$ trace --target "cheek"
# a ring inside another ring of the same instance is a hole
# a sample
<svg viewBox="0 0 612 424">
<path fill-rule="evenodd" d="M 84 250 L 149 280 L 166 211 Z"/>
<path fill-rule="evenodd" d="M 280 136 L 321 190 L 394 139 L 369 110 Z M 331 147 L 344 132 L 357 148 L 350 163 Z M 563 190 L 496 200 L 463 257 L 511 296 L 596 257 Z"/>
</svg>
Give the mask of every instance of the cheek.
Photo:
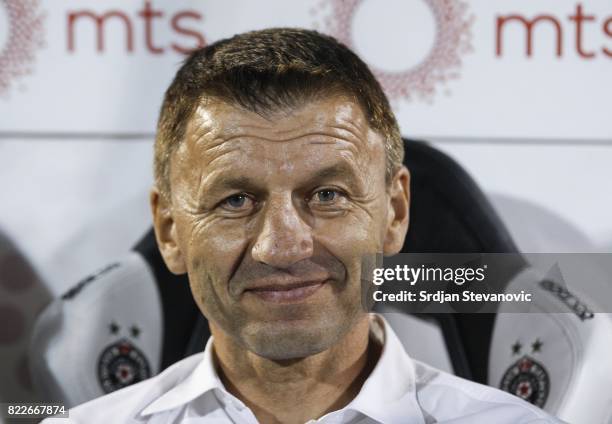
<svg viewBox="0 0 612 424">
<path fill-rule="evenodd" d="M 343 217 L 319 222 L 315 230 L 315 241 L 322 244 L 331 254 L 343 263 L 352 278 L 359 278 L 363 261 L 366 257 L 369 260 L 377 254 L 382 252 L 383 240 L 383 230 L 386 217 L 383 213 L 383 209 L 379 206 L 368 211 L 361 209 L 354 213 L 350 213 Z"/>
<path fill-rule="evenodd" d="M 226 287 L 232 273 L 243 255 L 244 248 L 247 244 L 246 229 L 244 225 L 213 220 L 207 221 L 195 219 L 189 219 L 182 228 L 182 237 L 180 237 L 183 252 L 185 253 L 188 272 L 194 279 L 193 283 L 205 285 L 207 280 L 212 282 L 213 286 L 221 286 Z"/>
<path fill-rule="evenodd" d="M 230 278 L 241 260 L 246 243 L 246 232 L 243 224 L 228 225 L 217 222 L 202 223 L 191 219 L 188 231 L 185 227 L 183 244 L 186 255 L 186 260 L 190 286 L 197 304 L 204 315 L 210 320 L 214 321 L 223 326 L 229 326 L 232 321 L 228 318 L 234 314 L 235 301 L 231 298 L 228 288 Z"/>
<path fill-rule="evenodd" d="M 246 228 L 242 222 L 225 222 L 221 223 L 213 223 L 193 236 L 195 240 L 201 240 L 203 245 L 210 256 L 215 258 L 223 263 L 231 262 L 241 256 L 244 249 L 248 241 L 247 232 Z"/>
<path fill-rule="evenodd" d="M 329 220 L 322 223 L 318 223 L 315 233 L 319 241 L 335 251 L 347 254 L 357 254 L 361 252 L 376 250 L 378 243 L 379 225 L 375 222 L 369 219 L 361 219 L 353 215 Z"/>
</svg>

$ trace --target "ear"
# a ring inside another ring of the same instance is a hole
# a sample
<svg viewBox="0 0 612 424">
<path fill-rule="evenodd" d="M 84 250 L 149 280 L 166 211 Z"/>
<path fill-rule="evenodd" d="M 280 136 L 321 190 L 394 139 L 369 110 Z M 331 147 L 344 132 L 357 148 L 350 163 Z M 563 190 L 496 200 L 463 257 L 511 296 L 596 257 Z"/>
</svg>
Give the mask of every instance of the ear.
<svg viewBox="0 0 612 424">
<path fill-rule="evenodd" d="M 393 255 L 397 253 L 402 249 L 408 228 L 409 224 L 410 184 L 410 171 L 403 165 L 396 173 L 393 178 L 390 186 L 388 189 L 388 216 L 383 248 L 384 255 Z"/>
<path fill-rule="evenodd" d="M 187 272 L 184 258 L 179 246 L 176 228 L 176 223 L 172 215 L 172 211 L 171 206 L 166 199 L 162 196 L 157 188 L 153 187 L 150 194 L 150 202 L 153 218 L 153 224 L 158 247 L 166 265 L 173 274 L 183 274 Z"/>
</svg>

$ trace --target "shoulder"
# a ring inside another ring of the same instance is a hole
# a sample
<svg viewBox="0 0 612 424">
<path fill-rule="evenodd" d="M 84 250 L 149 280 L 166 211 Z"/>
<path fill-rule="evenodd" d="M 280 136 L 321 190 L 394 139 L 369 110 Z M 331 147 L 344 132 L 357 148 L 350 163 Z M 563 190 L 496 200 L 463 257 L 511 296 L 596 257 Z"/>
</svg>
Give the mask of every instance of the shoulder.
<svg viewBox="0 0 612 424">
<path fill-rule="evenodd" d="M 92 400 L 70 409 L 68 419 L 60 419 L 54 418 L 42 421 L 45 424 L 82 424 L 133 423 L 143 423 L 142 419 L 138 419 L 140 412 L 150 403 L 185 379 L 202 360 L 203 352 L 179 361 L 156 376 L 133 385 Z"/>
<path fill-rule="evenodd" d="M 459 419 L 464 418 L 465 423 L 485 423 L 494 422 L 498 424 L 528 424 L 563 423 L 558 419 L 553 417 L 541 409 L 515 396 L 492 387 L 476 383 L 441 371 L 415 360 L 416 386 L 418 403 L 425 412 L 440 421 L 453 418 L 458 423 L 464 423 Z"/>
</svg>

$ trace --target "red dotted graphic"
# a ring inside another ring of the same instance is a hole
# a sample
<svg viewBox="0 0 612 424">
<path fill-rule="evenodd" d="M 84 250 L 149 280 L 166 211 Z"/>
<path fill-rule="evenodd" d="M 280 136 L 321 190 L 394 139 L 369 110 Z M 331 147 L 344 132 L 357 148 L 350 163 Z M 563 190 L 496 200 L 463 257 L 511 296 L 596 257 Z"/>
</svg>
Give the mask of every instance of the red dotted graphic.
<svg viewBox="0 0 612 424">
<path fill-rule="evenodd" d="M 39 0 L 0 0 L 0 7 L 6 8 L 9 24 L 9 34 L 8 39 L 0 54 L 0 96 L 8 92 L 11 82 L 32 72 L 32 68 L 37 50 L 43 47 L 43 23 L 44 17 L 39 10 Z"/>
<path fill-rule="evenodd" d="M 474 19 L 473 15 L 468 17 L 468 7 L 466 2 L 455 0 L 422 0 L 430 9 L 434 17 L 436 28 L 435 40 L 432 48 L 424 59 L 416 65 L 408 69 L 400 71 L 387 71 L 376 66 L 376 64 L 368 63 L 370 68 L 377 78 L 389 98 L 412 100 L 416 97 L 428 101 L 432 101 L 436 93 L 436 88 L 445 85 L 448 81 L 459 78 L 463 55 L 474 50 L 471 43 L 472 37 L 471 29 Z M 321 30 L 333 36 L 350 48 L 355 49 L 352 33 L 352 26 L 355 13 L 358 7 L 364 0 L 323 0 L 310 13 L 315 16 L 325 13 L 326 17 L 322 20 L 323 26 Z"/>
</svg>

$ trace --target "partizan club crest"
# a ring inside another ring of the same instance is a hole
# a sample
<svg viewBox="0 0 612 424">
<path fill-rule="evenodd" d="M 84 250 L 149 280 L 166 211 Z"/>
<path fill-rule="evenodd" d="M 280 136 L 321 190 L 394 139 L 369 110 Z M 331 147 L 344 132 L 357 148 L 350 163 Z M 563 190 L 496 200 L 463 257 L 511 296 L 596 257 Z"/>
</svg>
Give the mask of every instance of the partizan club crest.
<svg viewBox="0 0 612 424">
<path fill-rule="evenodd" d="M 500 388 L 521 398 L 539 407 L 543 407 L 547 399 L 549 391 L 550 383 L 548 374 L 543 366 L 530 357 L 526 355 L 510 366 L 503 376 L 500 384 Z"/>
<path fill-rule="evenodd" d="M 109 346 L 101 353 L 98 364 L 98 373 L 99 381 L 105 393 L 109 393 L 138 382 L 148 378 L 151 376 L 150 368 L 147 360 L 143 353 L 126 339 L 122 339 Z"/>
</svg>

